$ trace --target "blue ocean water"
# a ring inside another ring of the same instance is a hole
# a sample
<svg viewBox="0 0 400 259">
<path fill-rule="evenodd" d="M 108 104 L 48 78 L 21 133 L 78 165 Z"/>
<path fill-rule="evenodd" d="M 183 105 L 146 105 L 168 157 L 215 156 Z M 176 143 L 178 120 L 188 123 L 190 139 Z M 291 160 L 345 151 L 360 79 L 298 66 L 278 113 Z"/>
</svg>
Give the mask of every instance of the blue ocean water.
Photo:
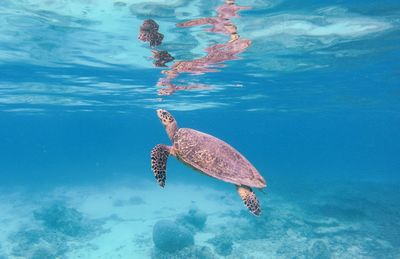
<svg viewBox="0 0 400 259">
<path fill-rule="evenodd" d="M 400 258 L 400 64 L 400 4 L 396 1 L 311 1 L 305 2 L 278 0 L 174 1 L 26 0 L 20 1 L 2 0 L 0 7 L 0 258 L 347 258 Z M 172 144 L 155 112 L 159 108 L 169 110 L 180 126 L 208 133 L 229 143 L 247 158 L 267 181 L 267 189 L 254 191 L 261 205 L 262 214 L 258 217 L 251 214 L 243 204 L 233 185 L 201 174 L 171 156 L 168 161 L 166 187 L 159 187 L 151 170 L 150 152 L 156 144 Z M 159 26 L 146 27 L 150 19 Z"/>
</svg>

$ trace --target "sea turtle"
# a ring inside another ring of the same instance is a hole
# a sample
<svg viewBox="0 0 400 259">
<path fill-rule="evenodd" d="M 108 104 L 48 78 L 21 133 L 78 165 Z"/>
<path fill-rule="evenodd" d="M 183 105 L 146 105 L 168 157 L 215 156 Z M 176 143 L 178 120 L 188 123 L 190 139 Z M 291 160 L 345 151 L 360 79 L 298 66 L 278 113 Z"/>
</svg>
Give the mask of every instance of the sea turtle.
<svg viewBox="0 0 400 259">
<path fill-rule="evenodd" d="M 158 183 L 161 187 L 165 187 L 167 159 L 169 155 L 173 155 L 185 164 L 207 175 L 235 185 L 238 193 L 242 199 L 245 205 L 254 215 L 259 216 L 261 212 L 260 206 L 255 194 L 250 187 L 261 188 L 267 187 L 264 179 L 252 164 L 242 155 L 227 143 L 215 137 L 193 129 L 187 128 L 178 128 L 177 122 L 169 112 L 162 109 L 158 109 L 157 114 L 161 122 L 165 127 L 168 135 L 173 144 L 172 146 L 159 144 L 154 147 L 151 152 L 151 164 L 152 170 Z"/>
</svg>

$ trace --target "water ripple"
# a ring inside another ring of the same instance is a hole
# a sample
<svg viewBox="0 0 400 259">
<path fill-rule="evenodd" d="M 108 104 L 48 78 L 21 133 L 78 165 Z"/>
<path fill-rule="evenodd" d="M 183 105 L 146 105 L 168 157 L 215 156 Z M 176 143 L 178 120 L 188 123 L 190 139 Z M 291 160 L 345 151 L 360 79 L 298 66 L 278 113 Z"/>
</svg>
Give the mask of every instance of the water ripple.
<svg viewBox="0 0 400 259">
<path fill-rule="evenodd" d="M 144 19 L 156 19 L 160 26 L 159 31 L 165 36 L 161 47 L 175 58 L 176 64 L 207 59 L 207 47 L 226 41 L 226 35 L 210 33 L 210 26 L 179 28 L 176 24 L 195 19 L 218 16 L 216 9 L 223 1 L 206 2 L 198 0 L 153 1 L 129 0 L 125 1 L 75 0 L 70 1 L 54 0 L 45 1 L 33 0 L 12 1 L 4 0 L 0 4 L 0 110 L 31 111 L 47 109 L 52 106 L 67 107 L 75 106 L 84 110 L 116 109 L 129 111 L 141 107 L 147 108 L 162 107 L 183 110 L 236 107 L 250 111 L 307 111 L 345 109 L 400 110 L 396 101 L 399 91 L 397 83 L 399 67 L 391 57 L 399 54 L 398 35 L 400 16 L 398 10 L 391 5 L 388 11 L 384 6 L 374 10 L 370 4 L 358 4 L 335 1 L 332 6 L 326 6 L 322 3 L 304 4 L 280 0 L 265 1 L 251 0 L 239 3 L 253 8 L 241 11 L 241 19 L 233 19 L 242 39 L 252 41 L 250 46 L 222 65 L 219 61 L 202 68 L 205 73 L 183 73 L 179 70 L 173 85 L 189 91 L 175 91 L 173 96 L 157 97 L 157 82 L 162 83 L 163 77 L 178 70 L 170 64 L 163 68 L 166 74 L 162 74 L 160 68 L 155 68 L 147 45 L 137 40 L 139 28 Z M 210 69 L 220 73 L 208 73 Z"/>
</svg>

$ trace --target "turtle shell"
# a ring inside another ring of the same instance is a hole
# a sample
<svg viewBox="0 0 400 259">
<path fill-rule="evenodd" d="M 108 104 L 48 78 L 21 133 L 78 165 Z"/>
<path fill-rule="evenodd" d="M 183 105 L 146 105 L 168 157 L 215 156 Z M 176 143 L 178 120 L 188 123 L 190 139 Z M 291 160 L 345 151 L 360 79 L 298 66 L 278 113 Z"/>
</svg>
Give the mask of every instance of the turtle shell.
<svg viewBox="0 0 400 259">
<path fill-rule="evenodd" d="M 212 177 L 231 183 L 238 185 L 245 185 L 251 187 L 262 188 L 266 187 L 266 182 L 256 169 L 247 159 L 231 146 L 218 138 L 212 136 L 192 129 L 184 128 L 180 128 L 174 136 L 174 147 L 177 158 L 184 162 L 186 164 Z"/>
</svg>

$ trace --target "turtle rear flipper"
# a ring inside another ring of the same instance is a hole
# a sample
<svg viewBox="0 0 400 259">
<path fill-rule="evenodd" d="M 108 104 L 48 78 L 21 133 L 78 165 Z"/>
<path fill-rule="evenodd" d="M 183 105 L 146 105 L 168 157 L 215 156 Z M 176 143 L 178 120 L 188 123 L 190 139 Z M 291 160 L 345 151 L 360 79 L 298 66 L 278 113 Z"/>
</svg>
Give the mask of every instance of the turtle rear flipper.
<svg viewBox="0 0 400 259">
<path fill-rule="evenodd" d="M 151 154 L 151 164 L 152 170 L 158 183 L 161 187 L 165 187 L 166 176 L 166 172 L 167 160 L 170 153 L 171 148 L 165 145 L 159 144 L 152 149 Z"/>
<path fill-rule="evenodd" d="M 250 187 L 244 186 L 235 186 L 237 187 L 237 191 L 240 196 L 242 199 L 245 205 L 250 211 L 253 214 L 257 216 L 258 216 L 261 214 L 261 210 L 259 202 L 255 194 Z"/>
</svg>

